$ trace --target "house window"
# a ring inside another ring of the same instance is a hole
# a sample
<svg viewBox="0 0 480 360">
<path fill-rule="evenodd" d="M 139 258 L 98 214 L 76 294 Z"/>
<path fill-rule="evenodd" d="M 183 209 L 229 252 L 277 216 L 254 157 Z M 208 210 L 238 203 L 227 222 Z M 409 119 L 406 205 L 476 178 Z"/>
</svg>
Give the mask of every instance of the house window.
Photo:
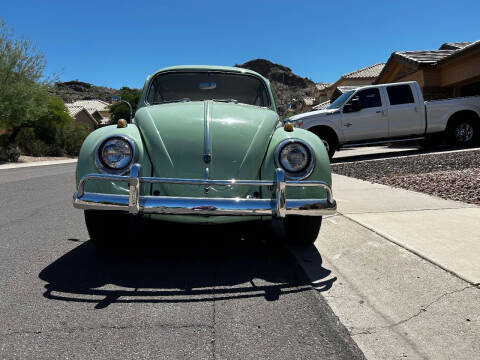
<svg viewBox="0 0 480 360">
<path fill-rule="evenodd" d="M 398 85 L 396 86 L 391 86 L 387 87 L 387 91 L 389 99 L 390 105 L 396 105 L 414 103 L 414 98 L 411 89 L 409 85 Z"/>
</svg>

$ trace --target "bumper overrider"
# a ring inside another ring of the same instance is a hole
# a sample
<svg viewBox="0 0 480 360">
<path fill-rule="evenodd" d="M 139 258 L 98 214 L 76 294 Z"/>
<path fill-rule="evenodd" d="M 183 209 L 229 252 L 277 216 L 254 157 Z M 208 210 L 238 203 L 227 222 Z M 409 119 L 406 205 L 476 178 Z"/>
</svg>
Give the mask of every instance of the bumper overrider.
<svg viewBox="0 0 480 360">
<path fill-rule="evenodd" d="M 331 187 L 324 181 L 285 181 L 285 173 L 281 168 L 277 168 L 275 174 L 275 180 L 214 180 L 144 177 L 139 176 L 140 164 L 134 164 L 131 168 L 129 176 L 125 176 L 102 174 L 88 174 L 80 180 L 78 190 L 73 197 L 73 204 L 75 208 L 93 210 L 114 210 L 128 212 L 135 215 L 140 213 L 151 214 L 190 215 L 205 215 L 218 216 L 222 215 L 265 216 L 271 216 L 283 218 L 287 215 L 321 216 L 336 213 L 336 203 L 333 197 Z M 141 183 L 158 184 L 173 184 L 207 186 L 264 186 L 272 188 L 272 199 L 242 198 L 210 198 L 159 196 L 140 196 L 140 187 Z M 84 192 L 86 182 L 93 180 L 98 181 L 121 182 L 129 184 L 129 195 L 120 195 Z M 291 186 L 307 187 L 311 186 L 325 188 L 327 195 L 327 199 L 286 199 L 286 188 Z"/>
</svg>

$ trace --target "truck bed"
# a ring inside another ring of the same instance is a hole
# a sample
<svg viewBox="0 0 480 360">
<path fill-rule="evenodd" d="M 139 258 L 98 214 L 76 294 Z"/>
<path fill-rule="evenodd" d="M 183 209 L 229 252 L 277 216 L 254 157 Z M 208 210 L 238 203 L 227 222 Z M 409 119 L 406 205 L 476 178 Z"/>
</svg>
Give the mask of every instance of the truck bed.
<svg viewBox="0 0 480 360">
<path fill-rule="evenodd" d="M 425 102 L 425 107 L 427 123 L 427 132 L 432 133 L 444 131 L 447 123 L 450 116 L 458 111 L 470 110 L 480 113 L 480 96 L 469 96 L 471 97 L 454 98 L 426 101 Z"/>
</svg>

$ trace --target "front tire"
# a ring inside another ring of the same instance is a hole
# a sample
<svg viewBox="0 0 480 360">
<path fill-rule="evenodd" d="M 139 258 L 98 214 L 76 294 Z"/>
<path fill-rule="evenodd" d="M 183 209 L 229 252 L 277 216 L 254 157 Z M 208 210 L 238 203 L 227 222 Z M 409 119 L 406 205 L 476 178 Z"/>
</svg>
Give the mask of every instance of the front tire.
<svg viewBox="0 0 480 360">
<path fill-rule="evenodd" d="M 322 221 L 322 217 L 300 216 L 287 216 L 283 221 L 284 228 L 287 239 L 289 243 L 297 245 L 309 245 L 313 244 L 318 236 L 321 226 Z"/>
<path fill-rule="evenodd" d="M 334 138 L 329 134 L 324 134 L 320 135 L 317 135 L 323 143 L 325 147 L 328 154 L 330 160 L 332 159 L 336 151 L 336 148 L 337 144 Z"/>
<path fill-rule="evenodd" d="M 93 243 L 99 248 L 104 250 L 109 249 L 116 248 L 124 244 L 127 238 L 128 232 L 129 217 L 128 214 L 115 211 L 91 210 L 85 210 L 84 212 L 85 220 L 88 232 Z"/>
</svg>

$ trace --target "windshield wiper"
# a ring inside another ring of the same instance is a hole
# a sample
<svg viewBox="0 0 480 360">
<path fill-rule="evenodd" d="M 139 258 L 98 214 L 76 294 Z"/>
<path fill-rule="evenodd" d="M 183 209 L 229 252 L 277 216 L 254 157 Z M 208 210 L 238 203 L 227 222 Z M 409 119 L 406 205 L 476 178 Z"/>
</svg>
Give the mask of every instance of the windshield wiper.
<svg viewBox="0 0 480 360">
<path fill-rule="evenodd" d="M 190 98 L 181 98 L 183 99 L 171 100 L 167 100 L 156 102 L 150 103 L 153 104 L 161 104 L 170 103 L 185 102 L 189 102 L 191 101 Z"/>
<path fill-rule="evenodd" d="M 223 102 L 231 102 L 236 104 L 237 102 L 238 104 L 238 100 L 232 98 L 229 98 L 225 99 L 212 99 L 212 101 Z"/>
</svg>

